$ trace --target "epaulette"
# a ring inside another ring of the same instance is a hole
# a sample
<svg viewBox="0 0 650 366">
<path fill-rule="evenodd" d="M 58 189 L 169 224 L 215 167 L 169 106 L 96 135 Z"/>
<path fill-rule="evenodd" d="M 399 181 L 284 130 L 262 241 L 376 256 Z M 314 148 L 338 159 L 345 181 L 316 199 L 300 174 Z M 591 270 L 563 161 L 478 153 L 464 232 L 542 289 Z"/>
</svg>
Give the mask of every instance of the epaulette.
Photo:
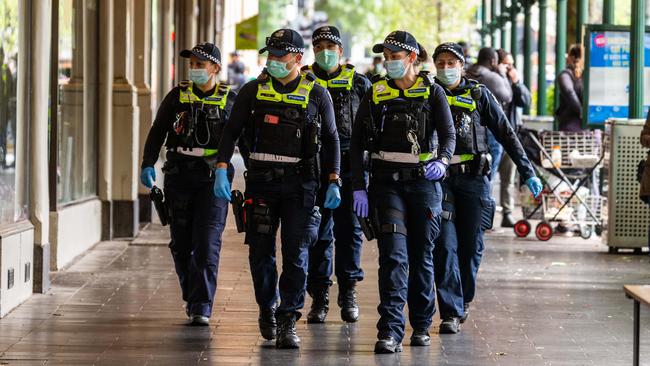
<svg viewBox="0 0 650 366">
<path fill-rule="evenodd" d="M 350 69 L 354 69 L 355 67 L 353 64 L 347 63 L 346 62 L 345 66 Z"/>
<path fill-rule="evenodd" d="M 379 74 L 374 74 L 370 79 L 371 83 L 373 83 L 373 84 L 384 79 L 385 79 L 385 77 Z"/>
<path fill-rule="evenodd" d="M 418 73 L 418 76 L 422 77 L 425 83 L 425 85 L 430 86 L 434 84 L 435 82 L 434 76 L 428 71 L 423 70 Z"/>
<path fill-rule="evenodd" d="M 304 72 L 305 78 L 310 81 L 314 81 L 318 79 L 317 78 L 314 73 L 310 72 Z"/>
<path fill-rule="evenodd" d="M 182 90 L 186 90 L 188 88 L 192 85 L 192 82 L 189 80 L 181 80 L 178 85 Z"/>
<path fill-rule="evenodd" d="M 310 67 L 309 65 L 304 65 L 306 66 L 301 67 L 301 71 L 307 71 L 311 68 Z"/>
<path fill-rule="evenodd" d="M 269 74 L 267 73 L 266 68 L 257 76 L 257 80 L 261 80 L 264 81 L 268 79 L 269 78 Z"/>
</svg>

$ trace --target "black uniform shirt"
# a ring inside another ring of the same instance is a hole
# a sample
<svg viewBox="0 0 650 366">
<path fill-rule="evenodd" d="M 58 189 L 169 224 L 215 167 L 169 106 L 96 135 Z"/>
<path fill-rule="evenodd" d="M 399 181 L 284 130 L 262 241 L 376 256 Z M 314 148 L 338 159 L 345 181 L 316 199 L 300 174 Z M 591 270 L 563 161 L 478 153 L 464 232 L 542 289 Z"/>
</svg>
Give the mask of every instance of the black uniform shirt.
<svg viewBox="0 0 650 366">
<path fill-rule="evenodd" d="M 361 190 L 366 188 L 363 167 L 363 151 L 367 150 L 364 123 L 360 123 L 372 115 L 379 116 L 380 112 L 378 108 L 381 104 L 377 105 L 372 102 L 372 89 L 370 89 L 363 98 L 355 119 L 358 123 L 354 123 L 350 151 L 351 158 L 352 182 L 353 190 Z M 455 129 L 453 123 L 450 109 L 443 88 L 436 84 L 432 84 L 430 88 L 431 89 L 428 100 L 431 108 L 431 116 L 429 121 L 435 124 L 435 132 L 437 132 L 439 144 L 439 150 L 438 157 L 445 157 L 450 160 L 455 148 L 456 140 Z M 391 88 L 399 89 L 395 84 L 394 80 L 389 79 L 388 83 Z"/>
<path fill-rule="evenodd" d="M 315 83 L 310 92 L 307 108 L 307 113 L 313 116 L 318 115 L 321 121 L 321 141 L 323 150 L 321 154 L 323 158 L 322 162 L 323 172 L 339 174 L 340 160 L 339 141 L 331 97 L 327 90 Z M 226 163 L 231 159 L 237 139 L 241 136 L 245 123 L 252 121 L 252 115 L 259 84 L 266 81 L 256 79 L 247 83 L 241 88 L 233 106 L 229 121 L 224 130 L 219 148 L 218 161 Z M 284 85 L 271 76 L 273 88 L 276 92 L 284 94 L 293 92 L 299 85 L 301 78 L 299 74 L 294 80 Z M 278 145 L 284 142 L 277 141 Z"/>
<path fill-rule="evenodd" d="M 181 87 L 177 85 L 168 93 L 159 106 L 155 119 L 146 140 L 141 168 L 153 166 L 157 160 L 161 148 L 164 142 L 166 147 L 171 148 L 180 146 L 180 142 L 173 128 L 177 113 L 187 110 L 188 103 L 181 103 L 179 98 Z M 227 121 L 237 94 L 231 90 L 227 95 L 227 99 L 224 111 L 224 117 Z M 193 93 L 198 97 L 202 99 L 213 94 L 214 94 L 216 86 L 210 90 L 203 92 L 196 86 L 193 87 Z M 193 157 L 179 154 L 179 159 L 196 159 Z"/>
<path fill-rule="evenodd" d="M 514 130 L 508 120 L 500 104 L 488 88 L 481 84 L 481 95 L 477 102 L 477 109 L 480 115 L 481 122 L 492 132 L 496 139 L 503 147 L 515 164 L 520 175 L 526 180 L 532 177 L 536 176 L 529 160 Z M 459 86 L 452 91 L 444 88 L 447 95 L 454 96 L 464 94 L 470 85 L 469 80 L 463 77 Z M 498 167 L 493 167 L 493 169 L 498 169 Z"/>
</svg>

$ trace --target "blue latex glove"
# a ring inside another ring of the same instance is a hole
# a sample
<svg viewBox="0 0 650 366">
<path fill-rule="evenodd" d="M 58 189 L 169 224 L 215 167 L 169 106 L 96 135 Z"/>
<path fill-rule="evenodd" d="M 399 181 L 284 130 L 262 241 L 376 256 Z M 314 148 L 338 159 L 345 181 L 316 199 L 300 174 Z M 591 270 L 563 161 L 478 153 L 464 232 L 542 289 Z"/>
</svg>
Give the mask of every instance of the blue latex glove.
<svg viewBox="0 0 650 366">
<path fill-rule="evenodd" d="M 338 185 L 334 184 L 335 183 L 330 183 L 327 190 L 324 205 L 325 209 L 336 209 L 340 205 L 341 201 L 340 189 L 339 189 Z"/>
<path fill-rule="evenodd" d="M 436 181 L 442 179 L 444 176 L 447 168 L 445 164 L 438 160 L 434 160 L 426 164 L 424 168 L 425 171 L 424 176 L 427 180 Z"/>
<path fill-rule="evenodd" d="M 227 200 L 227 201 L 231 201 L 231 189 L 230 182 L 227 175 L 227 169 L 223 168 L 219 168 L 215 170 L 215 179 L 213 187 L 213 192 L 215 197 Z"/>
<path fill-rule="evenodd" d="M 525 182 L 534 197 L 538 197 L 541 192 L 543 188 L 543 186 L 541 180 L 537 177 L 531 177 Z"/>
<path fill-rule="evenodd" d="M 140 181 L 143 185 L 150 189 L 152 188 L 154 183 L 156 179 L 155 169 L 152 167 L 146 167 L 141 170 Z"/>
<path fill-rule="evenodd" d="M 357 216 L 364 218 L 368 216 L 368 201 L 367 192 L 364 190 L 358 190 L 353 192 L 353 209 Z"/>
</svg>

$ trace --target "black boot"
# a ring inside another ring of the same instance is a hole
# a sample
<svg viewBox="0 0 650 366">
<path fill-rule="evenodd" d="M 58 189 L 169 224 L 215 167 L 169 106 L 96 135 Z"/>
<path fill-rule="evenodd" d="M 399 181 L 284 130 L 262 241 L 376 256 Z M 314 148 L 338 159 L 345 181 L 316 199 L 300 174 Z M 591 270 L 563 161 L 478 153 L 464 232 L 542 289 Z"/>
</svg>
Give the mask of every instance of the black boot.
<svg viewBox="0 0 650 366">
<path fill-rule="evenodd" d="M 258 320 L 258 323 L 261 335 L 267 340 L 271 340 L 276 338 L 277 324 L 275 314 L 275 308 L 260 308 L 260 312 Z"/>
<path fill-rule="evenodd" d="M 294 313 L 284 313 L 282 314 L 278 314 L 277 318 L 278 322 L 278 329 L 276 341 L 276 348 L 283 349 L 296 349 L 300 347 L 300 339 L 296 333 L 296 323 L 299 317 Z"/>
<path fill-rule="evenodd" d="M 428 329 L 414 329 L 411 339 L 410 346 L 429 346 L 431 342 L 430 341 L 430 337 L 428 331 Z"/>
<path fill-rule="evenodd" d="M 324 323 L 329 309 L 329 286 L 321 286 L 312 291 L 308 291 L 313 300 L 310 311 L 307 316 L 307 323 Z"/>
<path fill-rule="evenodd" d="M 439 332 L 441 334 L 454 334 L 458 333 L 460 329 L 460 325 L 461 321 L 459 317 L 455 317 L 452 316 L 448 317 L 444 317 L 440 325 Z"/>
<path fill-rule="evenodd" d="M 397 342 L 393 337 L 385 337 L 387 338 L 382 338 L 377 341 L 375 345 L 374 352 L 378 354 L 394 353 L 398 352 L 402 352 L 402 344 Z"/>
<path fill-rule="evenodd" d="M 339 287 L 338 304 L 341 308 L 341 318 L 346 322 L 352 323 L 357 321 L 359 317 L 359 308 L 356 299 L 357 292 L 356 291 L 356 281 L 353 280 L 349 281 L 339 282 Z"/>
<path fill-rule="evenodd" d="M 470 304 L 468 303 L 464 303 L 464 314 L 460 319 L 460 323 L 464 323 L 467 319 L 469 315 L 469 310 Z"/>
</svg>

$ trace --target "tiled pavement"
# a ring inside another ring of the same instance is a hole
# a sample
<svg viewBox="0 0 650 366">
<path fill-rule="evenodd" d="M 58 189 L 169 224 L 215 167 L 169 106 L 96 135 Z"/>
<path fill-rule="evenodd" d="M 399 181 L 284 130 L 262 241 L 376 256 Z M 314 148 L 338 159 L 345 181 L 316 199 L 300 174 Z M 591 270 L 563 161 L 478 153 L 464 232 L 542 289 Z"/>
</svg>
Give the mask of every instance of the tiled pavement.
<svg viewBox="0 0 650 366">
<path fill-rule="evenodd" d="M 226 365 L 400 365 L 631 365 L 632 302 L 623 296 L 623 283 L 649 283 L 650 265 L 646 256 L 606 255 L 606 247 L 595 240 L 585 241 L 579 238 L 558 238 L 549 243 L 540 243 L 533 239 L 514 240 L 510 232 L 490 236 L 479 278 L 479 290 L 470 318 L 459 335 L 439 335 L 433 330 L 431 348 L 410 348 L 406 339 L 403 353 L 396 355 L 374 355 L 377 290 L 377 250 L 374 242 L 365 244 L 363 256 L 366 279 L 360 285 L 362 315 L 359 324 L 347 325 L 340 320 L 337 307 L 334 303 L 325 325 L 307 325 L 303 316 L 298 330 L 303 342 L 301 350 L 276 350 L 273 343 L 264 341 L 257 331 L 257 307 L 254 302 L 246 249 L 231 222 L 226 231 L 219 274 L 219 287 L 210 328 L 186 327 L 177 281 L 168 250 L 164 245 L 166 232 L 157 226 L 150 227 L 133 246 L 126 242 L 102 242 L 66 270 L 55 274 L 52 290 L 44 295 L 36 295 L 0 321 L 0 365 L 186 365 L 203 364 Z M 650 309 L 642 309 L 642 363 L 650 364 Z"/>
</svg>

